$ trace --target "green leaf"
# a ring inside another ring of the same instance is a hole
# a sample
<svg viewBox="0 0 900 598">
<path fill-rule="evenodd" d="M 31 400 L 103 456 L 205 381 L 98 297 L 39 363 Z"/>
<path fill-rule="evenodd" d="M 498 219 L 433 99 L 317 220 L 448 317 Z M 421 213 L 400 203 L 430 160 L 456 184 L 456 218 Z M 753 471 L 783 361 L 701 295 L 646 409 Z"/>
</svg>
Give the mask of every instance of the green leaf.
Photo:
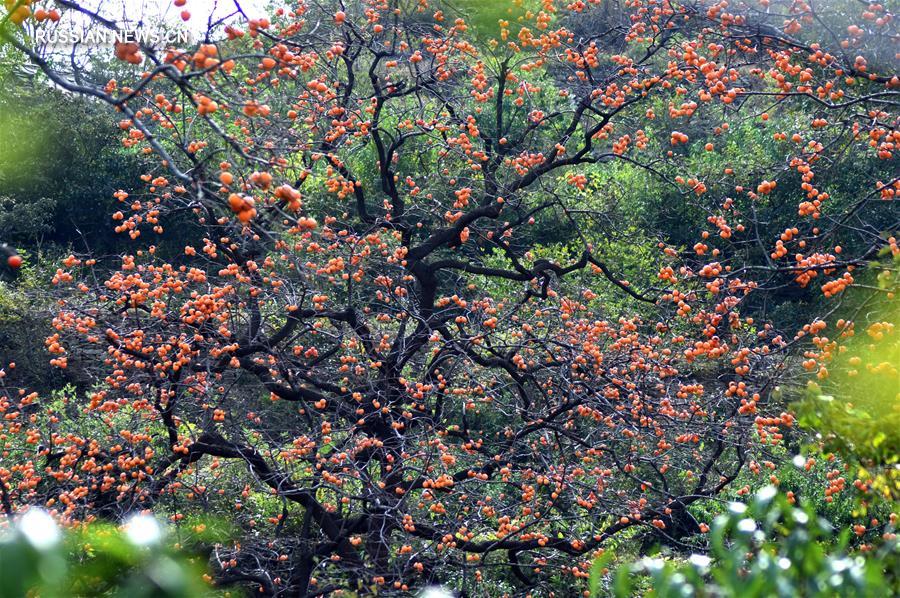
<svg viewBox="0 0 900 598">
<path fill-rule="evenodd" d="M 599 596 L 600 586 L 602 579 L 604 570 L 612 559 L 612 552 L 607 552 L 595 559 L 592 565 L 589 578 L 589 590 L 592 598 Z"/>
</svg>

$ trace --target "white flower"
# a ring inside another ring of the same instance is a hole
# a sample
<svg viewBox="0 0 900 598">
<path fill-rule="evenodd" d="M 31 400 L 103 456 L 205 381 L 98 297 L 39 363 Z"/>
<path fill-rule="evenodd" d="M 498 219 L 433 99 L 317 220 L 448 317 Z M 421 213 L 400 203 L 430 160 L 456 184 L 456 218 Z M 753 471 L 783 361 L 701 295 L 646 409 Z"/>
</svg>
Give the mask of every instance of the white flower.
<svg viewBox="0 0 900 598">
<path fill-rule="evenodd" d="M 738 522 L 737 527 L 737 531 L 744 533 L 752 533 L 756 531 L 757 527 L 756 523 L 751 519 L 743 519 Z"/>
<path fill-rule="evenodd" d="M 706 569 L 710 566 L 711 562 L 711 558 L 705 555 L 699 554 L 692 554 L 688 559 L 691 564 L 695 567 L 701 569 Z"/>
<path fill-rule="evenodd" d="M 61 533 L 54 519 L 44 510 L 37 508 L 31 508 L 18 520 L 17 529 L 33 547 L 39 550 L 46 550 L 58 544 L 61 538 Z"/>
<path fill-rule="evenodd" d="M 159 523 L 153 516 L 141 514 L 136 514 L 129 518 L 124 527 L 124 531 L 127 538 L 132 544 L 139 546 L 146 546 L 156 544 L 160 541 L 163 535 L 163 530 Z"/>
</svg>

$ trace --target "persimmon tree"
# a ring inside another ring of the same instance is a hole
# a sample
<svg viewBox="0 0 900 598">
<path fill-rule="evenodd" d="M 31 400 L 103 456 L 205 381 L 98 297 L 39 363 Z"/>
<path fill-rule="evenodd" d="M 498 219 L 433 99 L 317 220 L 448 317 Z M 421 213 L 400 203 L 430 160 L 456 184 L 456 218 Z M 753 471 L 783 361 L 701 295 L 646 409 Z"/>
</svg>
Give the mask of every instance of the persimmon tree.
<svg viewBox="0 0 900 598">
<path fill-rule="evenodd" d="M 789 2 L 517 2 L 486 15 L 448 3 L 385 0 L 353 3 L 299 1 L 252 20 L 236 5 L 233 19 L 211 24 L 204 42 L 188 49 L 117 43 L 113 54 L 124 65 L 116 80 L 98 81 L 89 67 L 72 76 L 57 57 L 29 44 L 33 28 L 63 26 L 69 16 L 114 29 L 116 22 L 76 1 L 60 3 L 61 16 L 20 1 L 1 39 L 41 69 L 51 84 L 108 104 L 120 114 L 124 147 L 159 158 L 133 189 L 116 193 L 123 207 L 112 216 L 117 231 L 133 239 L 134 251 L 117 258 L 72 254 L 54 276 L 61 302 L 47 346 L 56 367 L 81 367 L 97 384 L 88 392 L 41 398 L 25 389 L 6 388 L 0 484 L 5 511 L 43 504 L 66 522 L 88 521 L 148 509 L 179 522 L 203 507 L 235 520 L 244 533 L 212 553 L 217 583 L 249 582 L 266 594 L 323 595 L 339 590 L 398 592 L 436 581 L 479 594 L 580 587 L 610 537 L 643 528 L 675 542 L 708 528 L 687 511 L 692 503 L 714 499 L 748 464 L 757 470 L 794 421 L 771 393 L 804 366 L 827 376 L 817 357 L 829 344 L 827 320 L 862 269 L 886 251 L 896 253 L 898 107 L 897 36 L 893 15 L 881 4 Z M 651 230 L 654 271 L 639 283 L 625 279 L 603 241 L 604 210 L 584 200 L 588 179 L 622 166 L 664 185 L 695 214 L 693 247 Z M 787 288 L 817 290 L 806 325 L 783 331 L 768 321 L 772 298 Z M 713 157 L 748 126 L 762 131 L 778 149 L 776 160 L 724 164 Z M 195 220 L 195 240 L 176 256 L 160 249 L 168 221 L 187 215 Z M 833 198 L 825 185 L 847 161 L 861 180 L 852 194 Z M 561 230 L 562 242 L 550 252 L 541 239 L 545 230 Z M 791 222 L 759 216 L 786 205 Z M 889 289 L 871 287 L 869 301 L 891 299 Z"/>
</svg>

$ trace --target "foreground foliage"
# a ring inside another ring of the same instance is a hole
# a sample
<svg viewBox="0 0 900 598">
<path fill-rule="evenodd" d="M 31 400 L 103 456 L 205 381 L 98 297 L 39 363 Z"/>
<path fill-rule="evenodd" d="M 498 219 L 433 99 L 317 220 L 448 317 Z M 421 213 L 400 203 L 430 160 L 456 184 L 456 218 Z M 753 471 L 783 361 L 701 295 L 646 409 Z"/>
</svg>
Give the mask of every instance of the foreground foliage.
<svg viewBox="0 0 900 598">
<path fill-rule="evenodd" d="M 900 589 L 900 548 L 892 526 L 885 533 L 887 542 L 870 554 L 848 554 L 850 530 L 840 532 L 809 508 L 802 509 L 792 506 L 788 498 L 771 487 L 765 487 L 748 504 L 734 503 L 712 523 L 709 555 L 695 554 L 682 563 L 648 558 L 617 571 L 611 583 L 611 593 L 620 598 L 632 597 L 644 578 L 648 582 L 642 595 L 660 597 L 692 596 L 747 597 L 753 598 L 802 596 L 811 597 L 839 596 L 872 597 L 895 595 Z M 603 560 L 595 562 L 591 583 L 593 595 L 601 595 Z"/>
<path fill-rule="evenodd" d="M 95 524 L 63 535 L 49 515 L 39 510 L 30 510 L 11 527 L 0 533 L 0 598 L 18 598 L 28 595 L 36 595 L 47 598 L 81 596 L 114 596 L 174 598 L 196 598 L 215 595 L 209 585 L 204 582 L 205 563 L 201 554 L 191 554 L 185 546 L 194 544 L 201 538 L 207 541 L 216 540 L 211 532 L 180 534 L 182 542 L 174 544 L 156 520 L 147 515 L 133 516 L 122 529 L 111 526 Z"/>
</svg>

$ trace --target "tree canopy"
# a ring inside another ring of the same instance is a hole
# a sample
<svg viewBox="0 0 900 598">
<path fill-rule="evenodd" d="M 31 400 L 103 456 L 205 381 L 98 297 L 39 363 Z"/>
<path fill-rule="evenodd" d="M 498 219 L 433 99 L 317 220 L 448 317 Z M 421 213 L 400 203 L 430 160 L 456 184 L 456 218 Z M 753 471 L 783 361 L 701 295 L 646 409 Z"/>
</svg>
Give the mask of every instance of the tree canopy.
<svg viewBox="0 0 900 598">
<path fill-rule="evenodd" d="M 177 522 L 203 509 L 229 517 L 243 532 L 213 555 L 218 584 L 249 583 L 267 595 L 400 592 L 437 582 L 478 595 L 586 589 L 594 560 L 616 539 L 643 532 L 676 545 L 710 528 L 693 509 L 736 487 L 748 470 L 774 482 L 777 457 L 802 442 L 783 391 L 848 370 L 880 383 L 897 419 L 898 367 L 871 348 L 867 369 L 842 358 L 855 332 L 896 346 L 898 142 L 898 33 L 889 6 L 867 2 L 595 0 L 478 3 L 423 0 L 296 1 L 273 9 L 266 19 L 236 15 L 203 27 L 202 42 L 187 48 L 118 41 L 102 60 L 37 45 L 34 33 L 89 22 L 91 27 L 117 27 L 105 9 L 66 0 L 56 13 L 21 0 L 9 5 L 0 34 L 3 50 L 36 67 L 49 94 L 82 98 L 92 113 L 115 112 L 130 179 L 106 194 L 118 245 L 73 244 L 52 276 L 55 310 L 46 344 L 54 368 L 78 370 L 78 388 L 40 395 L 7 366 L 8 385 L 0 393 L 0 505 L 8 514 L 40 504 L 68 525 L 149 510 Z M 822 489 L 828 498 L 850 485 L 836 468 Z M 22 121 L 2 119 L 0 125 L 27 139 Z M 100 214 L 100 206 L 78 205 L 75 213 Z M 90 171 L 87 181 L 110 182 Z"/>
</svg>

